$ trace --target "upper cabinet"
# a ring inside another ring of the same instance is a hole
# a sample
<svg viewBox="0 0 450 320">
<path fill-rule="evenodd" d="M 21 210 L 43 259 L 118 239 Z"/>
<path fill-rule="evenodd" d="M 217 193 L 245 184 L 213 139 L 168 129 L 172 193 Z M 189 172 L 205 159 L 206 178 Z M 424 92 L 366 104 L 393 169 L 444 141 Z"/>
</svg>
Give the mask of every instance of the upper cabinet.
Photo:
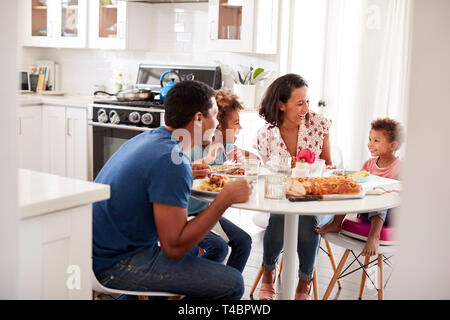
<svg viewBox="0 0 450 320">
<path fill-rule="evenodd" d="M 152 6 L 147 3 L 142 3 L 113 0 L 89 0 L 89 48 L 108 49 L 151 50 L 151 38 L 148 36 L 151 30 L 152 12 Z"/>
<path fill-rule="evenodd" d="M 21 5 L 25 14 L 22 44 L 28 46 L 58 47 L 79 48 L 86 47 L 87 7 L 87 0 L 21 0 Z"/>
<path fill-rule="evenodd" d="M 209 37 L 209 49 L 216 51 L 245 52 L 250 53 L 273 54 L 277 54 L 278 13 L 279 11 L 279 0 L 266 0 L 262 1 L 248 0 L 210 0 L 208 13 Z"/>
<path fill-rule="evenodd" d="M 134 50 L 149 50 L 151 43 L 148 36 L 150 32 L 152 17 L 151 5 L 143 3 L 138 3 L 115 0 L 21 0 L 21 7 L 19 12 L 25 12 L 23 19 L 22 45 L 27 46 L 73 48 L 125 49 Z"/>
</svg>

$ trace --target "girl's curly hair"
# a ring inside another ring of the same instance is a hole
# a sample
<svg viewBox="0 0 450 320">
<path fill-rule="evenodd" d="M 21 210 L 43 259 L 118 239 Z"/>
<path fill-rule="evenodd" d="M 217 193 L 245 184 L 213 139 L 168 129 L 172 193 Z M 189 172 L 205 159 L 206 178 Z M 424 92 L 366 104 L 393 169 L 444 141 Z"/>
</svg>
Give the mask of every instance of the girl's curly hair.
<svg viewBox="0 0 450 320">
<path fill-rule="evenodd" d="M 226 128 L 226 122 L 229 114 L 231 110 L 235 110 L 238 112 L 243 109 L 244 109 L 242 105 L 239 101 L 238 96 L 234 94 L 230 91 L 225 89 L 220 89 L 215 92 L 215 97 L 218 108 L 218 112 L 217 119 L 219 124 L 217 129 L 222 130 Z"/>
</svg>

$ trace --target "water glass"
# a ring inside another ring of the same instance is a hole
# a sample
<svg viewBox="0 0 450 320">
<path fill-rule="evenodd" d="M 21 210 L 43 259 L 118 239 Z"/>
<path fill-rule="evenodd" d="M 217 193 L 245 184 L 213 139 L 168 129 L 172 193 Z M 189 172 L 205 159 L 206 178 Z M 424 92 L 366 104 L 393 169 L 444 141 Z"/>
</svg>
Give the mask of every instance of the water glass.
<svg viewBox="0 0 450 320">
<path fill-rule="evenodd" d="M 264 196 L 265 198 L 274 199 L 284 199 L 285 197 L 286 187 L 287 185 L 286 176 L 282 174 L 272 174 L 274 175 L 269 175 L 265 176 L 265 181 Z"/>
<path fill-rule="evenodd" d="M 246 174 L 247 177 L 253 180 L 254 184 L 257 180 L 257 178 L 259 174 L 260 162 L 258 159 L 248 159 L 244 162 L 244 166 Z"/>
<path fill-rule="evenodd" d="M 291 170 L 292 158 L 291 156 L 276 156 L 271 158 L 271 167 L 274 172 L 281 174 L 287 177 L 291 176 L 292 168 Z"/>
<path fill-rule="evenodd" d="M 314 163 L 311 167 L 309 176 L 314 177 L 322 177 L 325 167 L 325 160 L 321 159 L 316 159 Z"/>
</svg>

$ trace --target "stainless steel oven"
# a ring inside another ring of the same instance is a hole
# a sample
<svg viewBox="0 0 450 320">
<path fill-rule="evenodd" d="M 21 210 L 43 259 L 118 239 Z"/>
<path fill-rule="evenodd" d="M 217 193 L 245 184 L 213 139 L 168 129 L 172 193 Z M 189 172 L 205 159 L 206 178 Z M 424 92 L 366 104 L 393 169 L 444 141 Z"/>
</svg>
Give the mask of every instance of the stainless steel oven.
<svg viewBox="0 0 450 320">
<path fill-rule="evenodd" d="M 108 160 L 120 147 L 125 142 L 143 132 L 157 128 L 164 125 L 164 110 L 150 106 L 146 107 L 127 106 L 110 104 L 105 104 L 109 101 L 90 103 L 88 109 L 89 141 L 89 162 L 90 166 L 89 171 L 89 177 L 92 182 L 95 178 L 103 166 Z"/>
</svg>

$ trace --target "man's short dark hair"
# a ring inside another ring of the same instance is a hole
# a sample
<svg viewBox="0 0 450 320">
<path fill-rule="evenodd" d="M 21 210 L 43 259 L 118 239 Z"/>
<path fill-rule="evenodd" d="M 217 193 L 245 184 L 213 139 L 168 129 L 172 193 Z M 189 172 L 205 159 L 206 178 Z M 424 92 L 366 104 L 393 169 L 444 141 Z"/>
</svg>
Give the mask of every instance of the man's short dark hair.
<svg viewBox="0 0 450 320">
<path fill-rule="evenodd" d="M 214 90 L 204 83 L 193 80 L 187 80 L 175 84 L 168 92 L 164 100 L 165 112 L 165 124 L 173 128 L 181 128 L 187 125 L 189 122 L 197 112 L 201 112 L 205 117 L 208 117 L 209 109 L 212 108 L 212 103 L 211 99 L 215 94 Z"/>
</svg>

